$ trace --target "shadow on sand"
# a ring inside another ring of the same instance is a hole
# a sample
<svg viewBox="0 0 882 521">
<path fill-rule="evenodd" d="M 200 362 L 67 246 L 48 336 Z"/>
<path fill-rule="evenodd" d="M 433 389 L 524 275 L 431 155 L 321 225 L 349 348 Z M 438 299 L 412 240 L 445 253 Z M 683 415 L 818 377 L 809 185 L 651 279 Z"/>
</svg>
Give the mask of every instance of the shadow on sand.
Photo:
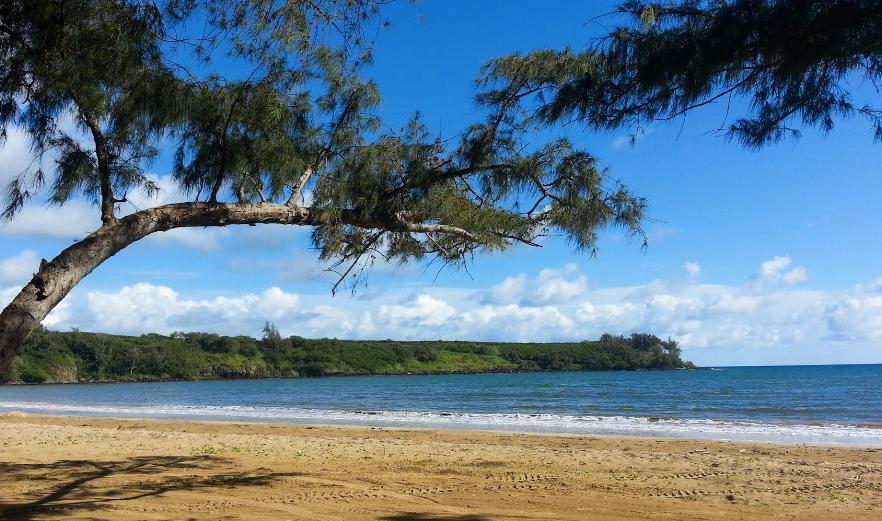
<svg viewBox="0 0 882 521">
<path fill-rule="evenodd" d="M 63 460 L 45 464 L 28 464 L 0 463 L 0 474 L 12 481 L 46 482 L 48 486 L 40 487 L 13 500 L 0 497 L 0 520 L 27 520 L 39 517 L 59 517 L 81 511 L 97 511 L 110 507 L 113 503 L 160 495 L 173 491 L 190 491 L 247 486 L 269 485 L 278 478 L 300 474 L 294 473 L 263 473 L 261 468 L 250 472 L 223 472 L 231 467 L 228 459 L 212 456 L 161 456 L 157 457 L 134 457 L 116 461 Z M 114 477 L 114 483 L 125 483 L 118 486 L 102 485 L 101 479 Z M 174 471 L 177 475 L 162 475 Z"/>
</svg>

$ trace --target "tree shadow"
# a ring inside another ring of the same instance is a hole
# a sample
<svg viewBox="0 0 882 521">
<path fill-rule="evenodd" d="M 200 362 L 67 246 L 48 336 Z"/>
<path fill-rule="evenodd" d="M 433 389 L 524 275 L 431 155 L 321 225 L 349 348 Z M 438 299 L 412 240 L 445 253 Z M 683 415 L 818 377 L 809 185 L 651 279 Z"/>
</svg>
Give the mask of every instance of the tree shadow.
<svg viewBox="0 0 882 521">
<path fill-rule="evenodd" d="M 381 521 L 493 521 L 492 518 L 480 515 L 455 515 L 435 514 L 411 512 L 402 513 L 378 518 Z"/>
<path fill-rule="evenodd" d="M 134 457 L 116 461 L 64 460 L 42 464 L 0 463 L 0 473 L 9 481 L 47 482 L 47 486 L 25 494 L 20 502 L 12 503 L 0 498 L 0 519 L 27 520 L 42 516 L 56 516 L 77 511 L 95 511 L 108 508 L 114 503 L 161 495 L 173 491 L 189 491 L 248 486 L 267 486 L 282 477 L 301 475 L 297 473 L 264 473 L 262 468 L 247 472 L 214 472 L 229 466 L 229 460 L 214 456 L 151 456 L 147 457 Z M 124 478 L 121 486 L 103 486 L 99 480 L 110 477 Z M 162 475 L 169 472 L 186 470 L 186 475 Z"/>
</svg>

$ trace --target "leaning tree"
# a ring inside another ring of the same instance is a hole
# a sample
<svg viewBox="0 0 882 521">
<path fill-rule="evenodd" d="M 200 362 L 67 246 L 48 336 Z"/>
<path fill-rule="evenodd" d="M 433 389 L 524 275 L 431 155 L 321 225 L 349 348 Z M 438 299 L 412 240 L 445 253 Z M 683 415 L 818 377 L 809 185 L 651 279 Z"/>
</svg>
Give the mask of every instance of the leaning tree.
<svg viewBox="0 0 882 521">
<path fill-rule="evenodd" d="M 153 233 L 179 228 L 271 223 L 312 227 L 312 240 L 323 258 L 336 263 L 343 278 L 359 273 L 368 257 L 404 262 L 429 257 L 447 263 L 461 263 L 477 252 L 501 250 L 518 243 L 533 245 L 549 232 L 566 236 L 577 249 L 593 249 L 600 229 L 614 225 L 638 236 L 645 203 L 600 172 L 593 157 L 562 139 L 540 144 L 527 140 L 532 121 L 507 100 L 483 95 L 484 115 L 455 136 L 443 140 L 428 133 L 417 117 L 401 130 L 385 130 L 374 112 L 380 98 L 375 85 L 361 76 L 372 55 L 364 36 L 380 25 L 381 0 L 9 0 L 0 4 L 0 138 L 14 127 L 28 133 L 35 159 L 32 167 L 13 178 L 6 189 L 3 217 L 13 220 L 24 205 L 37 201 L 60 206 L 79 197 L 94 201 L 101 227 L 41 265 L 32 279 L 0 314 L 0 369 L 6 368 L 29 334 L 79 281 L 116 252 Z M 124 214 L 122 207 L 132 191 L 156 192 L 156 179 L 144 172 L 162 145 L 175 148 L 171 174 L 189 200 Z"/>
</svg>

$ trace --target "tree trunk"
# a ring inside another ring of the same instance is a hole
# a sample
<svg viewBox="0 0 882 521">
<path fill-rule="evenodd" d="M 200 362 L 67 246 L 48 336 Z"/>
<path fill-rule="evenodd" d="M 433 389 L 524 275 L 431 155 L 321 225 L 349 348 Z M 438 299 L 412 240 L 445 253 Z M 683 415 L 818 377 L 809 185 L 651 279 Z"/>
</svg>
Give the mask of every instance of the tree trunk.
<svg viewBox="0 0 882 521">
<path fill-rule="evenodd" d="M 194 202 L 165 205 L 140 211 L 120 219 L 110 221 L 81 241 L 71 245 L 50 262 L 42 261 L 39 270 L 33 278 L 0 314 L 0 381 L 6 376 L 16 353 L 30 334 L 57 304 L 85 277 L 106 260 L 124 248 L 152 233 L 186 227 L 211 227 L 244 224 L 326 225 L 343 224 L 368 229 L 429 234 L 433 233 L 452 235 L 471 242 L 481 242 L 479 238 L 463 229 L 441 224 L 408 221 L 405 215 L 399 214 L 370 220 L 350 209 L 338 209 L 330 213 L 294 205 L 263 203 L 259 204 Z"/>
<path fill-rule="evenodd" d="M 50 262 L 42 261 L 38 271 L 32 279 L 0 314 L 0 378 L 7 375 L 14 355 L 36 327 L 71 290 L 77 284 L 103 262 L 127 246 L 155 232 L 185 227 L 272 223 L 299 225 L 320 223 L 311 209 L 273 204 L 250 205 L 244 204 L 181 203 L 168 205 L 141 211 L 106 225 L 64 250 Z M 353 221 L 352 215 L 344 215 L 348 220 Z"/>
</svg>

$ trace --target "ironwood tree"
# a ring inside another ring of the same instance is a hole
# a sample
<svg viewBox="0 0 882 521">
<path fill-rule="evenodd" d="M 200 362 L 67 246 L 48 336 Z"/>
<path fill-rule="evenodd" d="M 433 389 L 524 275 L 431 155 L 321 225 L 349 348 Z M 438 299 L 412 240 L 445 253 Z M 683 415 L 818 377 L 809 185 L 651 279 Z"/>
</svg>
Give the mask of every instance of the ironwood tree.
<svg viewBox="0 0 882 521">
<path fill-rule="evenodd" d="M 13 220 L 25 204 L 63 205 L 79 197 L 94 201 L 102 225 L 49 261 L 43 261 L 32 279 L 0 314 L 0 369 L 6 367 L 29 334 L 77 283 L 108 258 L 149 234 L 179 228 L 271 223 L 312 227 L 312 240 L 322 258 L 334 262 L 343 278 L 356 276 L 375 259 L 403 262 L 427 258 L 455 264 L 469 260 L 476 252 L 502 250 L 516 244 L 534 245 L 549 232 L 566 236 L 577 250 L 594 249 L 599 229 L 617 226 L 638 237 L 646 203 L 606 177 L 592 156 L 563 139 L 539 144 L 530 139 L 531 123 L 505 105 L 490 107 L 453 137 L 431 136 L 416 115 L 403 130 L 386 129 L 374 112 L 380 99 L 376 86 L 363 74 L 372 57 L 369 36 L 382 22 L 380 0 L 8 0 L 0 4 L 0 138 L 15 126 L 28 134 L 35 159 L 33 166 L 14 178 L 6 188 L 2 216 Z M 122 207 L 133 191 L 156 192 L 156 179 L 145 173 L 163 142 L 175 146 L 173 176 L 189 200 L 125 214 Z"/>
<path fill-rule="evenodd" d="M 626 1 L 612 12 L 595 20 L 599 24 L 618 22 L 604 37 L 595 40 L 582 52 L 556 48 L 494 59 L 485 68 L 483 82 L 489 87 L 481 99 L 490 106 L 522 112 L 533 124 L 580 123 L 587 129 L 600 131 L 627 128 L 638 135 L 645 126 L 661 121 L 681 120 L 696 109 L 717 103 L 725 119 L 717 131 L 748 148 L 757 148 L 790 137 L 799 137 L 802 127 L 815 127 L 825 133 L 833 129 L 836 118 L 859 117 L 869 122 L 874 140 L 882 141 L 882 120 L 878 84 L 882 74 L 882 3 L 878 0 L 691 0 L 664 2 Z"/>
</svg>

